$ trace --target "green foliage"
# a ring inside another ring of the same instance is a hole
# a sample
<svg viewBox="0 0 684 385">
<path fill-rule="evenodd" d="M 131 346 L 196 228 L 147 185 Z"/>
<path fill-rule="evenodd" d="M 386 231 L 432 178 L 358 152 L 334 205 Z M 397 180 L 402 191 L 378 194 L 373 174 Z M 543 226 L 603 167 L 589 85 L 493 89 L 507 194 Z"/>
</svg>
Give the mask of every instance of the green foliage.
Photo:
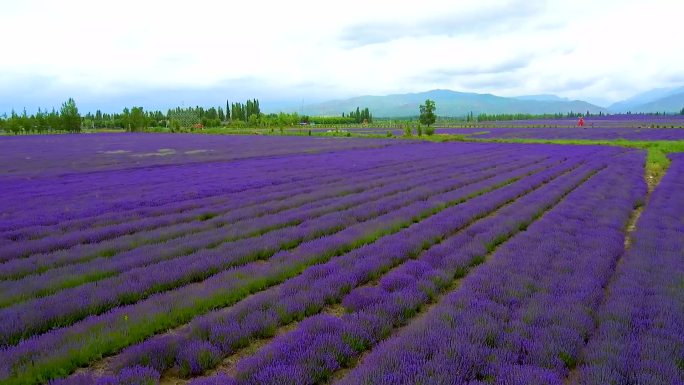
<svg viewBox="0 0 684 385">
<path fill-rule="evenodd" d="M 404 136 L 407 137 L 411 137 L 412 135 L 412 131 L 411 126 L 408 122 L 404 128 Z"/>
<path fill-rule="evenodd" d="M 179 132 L 181 128 L 181 124 L 179 120 L 175 119 L 171 119 L 170 121 L 171 131 L 174 132 Z"/>
<path fill-rule="evenodd" d="M 196 125 L 201 123 L 203 113 L 203 109 L 199 107 L 195 108 L 191 107 L 185 108 L 178 107 L 173 110 L 169 110 L 167 115 L 169 120 L 177 122 L 177 126 L 173 129 L 191 128 Z"/>
<path fill-rule="evenodd" d="M 142 107 L 132 107 L 130 114 L 129 121 L 129 131 L 140 131 L 145 128 L 147 128 L 147 119 L 145 115 Z"/>
<path fill-rule="evenodd" d="M 259 121 L 259 117 L 254 113 L 249 115 L 247 123 L 248 123 L 248 125 L 252 127 L 257 126 L 257 125 Z"/>
<path fill-rule="evenodd" d="M 29 115 L 24 108 L 20 116 L 13 109 L 9 117 L 5 115 L 3 119 L 0 119 L 0 129 L 12 134 L 29 133 L 44 133 L 50 131 L 59 131 L 66 130 L 74 132 L 80 131 L 82 123 L 73 99 L 71 99 L 63 104 L 62 109 L 67 114 L 62 116 L 54 109 L 49 113 L 39 108 L 35 115 Z"/>
<path fill-rule="evenodd" d="M 247 100 L 246 103 L 231 103 L 226 99 L 225 111 L 223 106 L 204 108 L 200 106 L 190 107 L 177 107 L 169 110 L 165 113 L 161 111 L 146 111 L 141 107 L 126 107 L 119 113 L 107 113 L 97 110 L 94 114 L 90 112 L 81 117 L 72 98 L 62 105 L 60 112 L 39 109 L 35 115 L 24 114 L 19 115 L 13 112 L 11 116 L 0 119 L 0 130 L 15 134 L 37 132 L 62 131 L 80 131 L 82 127 L 86 129 L 121 129 L 129 131 L 186 132 L 201 128 L 224 127 L 232 132 L 249 127 L 264 127 L 273 132 L 273 127 L 278 127 L 284 135 L 284 127 L 296 127 L 302 123 L 326 125 L 349 125 L 372 122 L 373 118 L 368 108 L 358 108 L 347 116 L 337 116 L 313 117 L 294 113 L 262 114 L 258 99 Z"/>
<path fill-rule="evenodd" d="M 247 100 L 246 104 L 237 103 L 233 103 L 230 109 L 230 116 L 231 120 L 236 121 L 240 121 L 247 122 L 249 118 L 253 115 L 255 115 L 257 119 L 261 116 L 259 101 L 256 99 L 251 100 Z"/>
<path fill-rule="evenodd" d="M 430 136 L 434 135 L 435 131 L 435 128 L 432 126 L 427 126 L 424 131 L 426 135 Z"/>
<path fill-rule="evenodd" d="M 10 118 L 5 125 L 5 128 L 7 132 L 17 135 L 21 130 L 21 124 L 20 124 L 18 119 L 14 116 L 17 116 L 13 110 Z"/>
<path fill-rule="evenodd" d="M 302 116 L 300 120 L 301 122 L 305 122 L 315 124 L 328 125 L 345 124 L 349 124 L 349 125 L 357 123 L 355 119 L 350 117 L 330 116 Z"/>
<path fill-rule="evenodd" d="M 61 105 L 60 115 L 62 119 L 62 126 L 64 130 L 72 132 L 80 132 L 81 128 L 81 117 L 75 102 L 73 98 L 69 98 L 69 99 Z"/>
<path fill-rule="evenodd" d="M 422 137 L 422 134 L 423 132 L 421 124 L 418 124 L 417 129 L 417 135 L 420 137 Z"/>
<path fill-rule="evenodd" d="M 355 123 L 371 123 L 373 120 L 372 116 L 369 111 L 367 107 L 362 110 L 358 107 L 357 107 L 355 111 L 350 112 L 348 116 L 350 118 L 352 118 Z M 343 116 L 344 118 L 344 113 Z"/>
<path fill-rule="evenodd" d="M 206 128 L 211 127 L 220 127 L 221 125 L 221 121 L 218 117 L 213 119 L 207 118 L 208 117 L 205 117 L 201 118 L 201 125 Z"/>
<path fill-rule="evenodd" d="M 429 99 L 427 99 L 424 104 L 419 106 L 420 114 L 420 118 L 419 116 L 420 123 L 424 124 L 427 126 L 434 124 L 436 120 L 435 110 L 436 110 L 435 102 Z"/>
<path fill-rule="evenodd" d="M 212 107 L 205 111 L 203 118 L 205 118 L 209 120 L 217 120 L 219 119 L 219 115 L 216 108 L 214 107 Z"/>
</svg>

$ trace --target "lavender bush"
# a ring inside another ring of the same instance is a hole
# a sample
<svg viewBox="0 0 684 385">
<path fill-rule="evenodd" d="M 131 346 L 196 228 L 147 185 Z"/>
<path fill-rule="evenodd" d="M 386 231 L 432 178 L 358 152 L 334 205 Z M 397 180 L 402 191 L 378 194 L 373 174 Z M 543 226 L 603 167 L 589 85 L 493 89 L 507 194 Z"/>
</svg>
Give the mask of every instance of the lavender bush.
<svg viewBox="0 0 684 385">
<path fill-rule="evenodd" d="M 345 384 L 366 383 L 473 383 L 477 381 L 529 384 L 561 384 L 576 364 L 586 338 L 593 328 L 592 313 L 597 308 L 613 268 L 623 249 L 624 228 L 635 202 L 645 194 L 644 182 L 636 171 L 643 166 L 643 157 L 629 153 L 577 189 L 554 209 L 496 252 L 491 261 L 467 277 L 459 289 L 451 293 L 427 316 L 377 347 L 364 361 L 340 382 Z"/>
<path fill-rule="evenodd" d="M 684 156 L 674 153 L 672 166 L 653 194 L 649 203 L 639 220 L 631 248 L 618 268 L 615 280 L 608 288 L 608 296 L 598 315 L 599 326 L 589 342 L 585 356 L 581 359 L 580 375 L 576 382 L 580 384 L 684 384 L 684 286 L 684 198 Z"/>
</svg>

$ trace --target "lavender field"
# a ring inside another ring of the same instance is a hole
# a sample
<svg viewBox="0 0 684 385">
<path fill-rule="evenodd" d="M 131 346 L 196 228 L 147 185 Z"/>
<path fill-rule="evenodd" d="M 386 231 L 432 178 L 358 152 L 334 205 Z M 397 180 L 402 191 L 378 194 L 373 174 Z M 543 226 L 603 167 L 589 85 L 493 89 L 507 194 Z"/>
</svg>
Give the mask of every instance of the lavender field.
<svg viewBox="0 0 684 385">
<path fill-rule="evenodd" d="M 433 143 L 393 139 L 157 134 L 92 134 L 0 138 L 0 181 L 4 191 L 0 216 L 0 384 L 104 385 L 163 384 L 548 384 L 684 384 L 684 157 L 673 153 L 671 168 L 649 198 L 644 180 L 645 151 L 619 147 L 488 143 Z"/>
<path fill-rule="evenodd" d="M 577 127 L 577 118 L 549 119 L 541 119 L 476 122 L 477 127 L 455 128 L 438 128 L 436 132 L 442 134 L 455 134 L 467 136 L 471 138 L 490 139 L 510 139 L 514 138 L 527 139 L 566 140 L 615 140 L 619 139 L 637 141 L 649 141 L 660 140 L 665 141 L 684 140 L 684 115 L 621 114 L 616 115 L 594 115 L 585 117 L 585 127 Z"/>
<path fill-rule="evenodd" d="M 656 128 L 634 127 L 594 127 L 590 126 L 580 127 L 571 126 L 563 127 L 550 127 L 550 123 L 544 123 L 543 126 L 537 127 L 491 127 L 469 128 L 439 128 L 435 131 L 439 134 L 450 134 L 465 135 L 472 138 L 490 139 L 494 138 L 505 139 L 517 138 L 538 139 L 546 139 L 551 140 L 564 139 L 614 140 L 618 139 L 646 141 L 661 140 L 684 140 L 684 128 Z"/>
</svg>

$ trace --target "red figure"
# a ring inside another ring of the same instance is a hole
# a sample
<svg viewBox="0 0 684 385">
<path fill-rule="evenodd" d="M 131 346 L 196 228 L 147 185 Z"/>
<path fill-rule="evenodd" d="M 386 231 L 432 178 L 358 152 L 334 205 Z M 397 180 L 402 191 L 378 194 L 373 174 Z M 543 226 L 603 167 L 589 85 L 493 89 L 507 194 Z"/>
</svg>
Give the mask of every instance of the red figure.
<svg viewBox="0 0 684 385">
<path fill-rule="evenodd" d="M 579 128 L 584 126 L 584 118 L 582 117 L 580 117 L 577 124 Z"/>
</svg>

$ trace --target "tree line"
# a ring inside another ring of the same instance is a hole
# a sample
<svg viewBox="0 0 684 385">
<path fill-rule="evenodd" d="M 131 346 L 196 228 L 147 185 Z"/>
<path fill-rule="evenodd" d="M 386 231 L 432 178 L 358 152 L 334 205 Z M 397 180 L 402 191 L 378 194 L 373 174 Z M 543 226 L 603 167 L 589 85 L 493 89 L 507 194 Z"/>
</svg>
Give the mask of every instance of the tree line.
<svg viewBox="0 0 684 385">
<path fill-rule="evenodd" d="M 372 123 L 373 118 L 368 108 L 360 109 L 358 106 L 355 111 L 350 112 L 346 117 L 352 120 L 353 123 Z M 341 117 L 345 118 L 345 113 L 343 112 Z"/>
<path fill-rule="evenodd" d="M 157 128 L 163 128 L 171 131 L 225 126 L 238 127 L 256 127 L 293 126 L 301 124 L 319 124 L 323 125 L 371 123 L 373 118 L 368 108 L 359 108 L 347 114 L 326 117 L 301 115 L 296 113 L 276 113 L 266 114 L 262 113 L 258 99 L 248 100 L 244 103 L 226 101 L 225 110 L 222 106 L 206 108 L 200 106 L 190 107 L 176 107 L 163 112 L 159 110 L 146 111 L 141 106 L 126 107 L 119 113 L 106 113 L 98 110 L 94 113 L 89 112 L 84 115 L 80 114 L 73 98 L 69 98 L 57 112 L 54 108 L 49 112 L 39 109 L 37 113 L 30 115 L 25 110 L 19 115 L 13 110 L 9 116 L 0 116 L 0 129 L 10 133 L 79 132 L 83 129 L 121 129 L 133 132 Z"/>
<path fill-rule="evenodd" d="M 9 117 L 0 118 L 0 130 L 16 134 L 20 132 L 46 132 L 51 131 L 74 132 L 80 132 L 81 128 L 81 117 L 73 97 L 65 101 L 58 112 L 54 108 L 50 111 L 38 109 L 36 113 L 32 115 L 27 114 L 25 109 L 19 115 L 13 109 Z"/>
</svg>

